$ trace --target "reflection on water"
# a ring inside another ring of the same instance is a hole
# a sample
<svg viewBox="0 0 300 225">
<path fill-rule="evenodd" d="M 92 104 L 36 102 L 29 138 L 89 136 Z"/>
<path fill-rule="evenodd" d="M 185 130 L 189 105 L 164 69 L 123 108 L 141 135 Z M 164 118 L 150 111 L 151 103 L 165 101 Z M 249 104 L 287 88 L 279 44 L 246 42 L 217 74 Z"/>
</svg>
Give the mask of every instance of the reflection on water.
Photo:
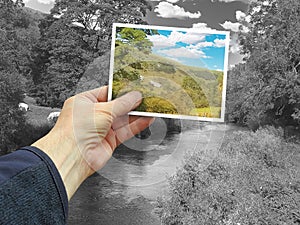
<svg viewBox="0 0 300 225">
<path fill-rule="evenodd" d="M 138 140 L 131 140 L 131 143 L 122 145 L 118 147 L 109 163 L 100 171 L 86 180 L 74 196 L 70 203 L 69 216 L 68 224 L 86 224 L 124 225 L 128 224 L 133 225 L 137 224 L 150 225 L 160 224 L 158 217 L 153 212 L 156 198 L 166 192 L 167 188 L 166 177 L 174 174 L 175 170 L 182 162 L 185 152 L 190 151 L 201 151 L 208 156 L 206 158 L 207 164 L 214 157 L 221 142 L 228 127 L 214 124 L 196 129 L 185 131 L 179 134 L 164 135 L 160 142 L 155 142 L 159 137 L 153 139 L 149 138 L 140 143 Z M 152 133 L 159 133 L 156 129 L 161 129 L 160 125 L 154 124 L 152 128 Z M 136 146 L 142 150 L 138 150 Z"/>
</svg>

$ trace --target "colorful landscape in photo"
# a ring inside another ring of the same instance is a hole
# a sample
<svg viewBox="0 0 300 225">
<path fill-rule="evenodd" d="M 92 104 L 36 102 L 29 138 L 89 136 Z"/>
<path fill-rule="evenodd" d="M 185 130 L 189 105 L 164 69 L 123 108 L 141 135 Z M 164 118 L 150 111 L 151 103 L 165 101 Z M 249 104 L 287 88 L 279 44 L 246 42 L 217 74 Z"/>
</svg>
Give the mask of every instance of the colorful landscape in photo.
<svg viewBox="0 0 300 225">
<path fill-rule="evenodd" d="M 224 68 L 227 41 L 226 34 L 222 33 L 210 33 L 206 34 L 197 32 L 193 30 L 152 29 L 147 26 L 143 27 L 127 27 L 115 26 L 115 36 L 113 54 L 113 66 L 111 83 L 112 85 L 112 99 L 124 94 L 132 90 L 137 90 L 143 93 L 143 102 L 135 111 L 150 113 L 158 113 L 168 115 L 194 116 L 208 118 L 221 118 L 221 112 L 223 100 Z"/>
</svg>

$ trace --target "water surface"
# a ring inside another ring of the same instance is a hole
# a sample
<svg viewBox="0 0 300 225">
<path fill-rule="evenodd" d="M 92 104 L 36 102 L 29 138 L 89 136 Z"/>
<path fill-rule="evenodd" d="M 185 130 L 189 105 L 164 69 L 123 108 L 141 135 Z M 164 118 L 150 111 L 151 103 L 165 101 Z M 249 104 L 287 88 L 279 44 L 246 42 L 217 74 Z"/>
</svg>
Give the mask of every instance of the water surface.
<svg viewBox="0 0 300 225">
<path fill-rule="evenodd" d="M 151 130 L 153 134 L 151 139 L 141 140 L 135 138 L 128 143 L 117 148 L 112 158 L 106 166 L 99 172 L 88 178 L 78 190 L 70 202 L 69 209 L 69 217 L 68 224 L 79 224 L 92 225 L 96 224 L 103 225 L 159 225 L 160 221 L 154 210 L 157 197 L 167 193 L 167 177 L 172 175 L 182 163 L 184 159 L 184 154 L 189 151 L 202 151 L 204 155 L 203 167 L 207 164 L 214 158 L 226 132 L 231 131 L 233 127 L 223 124 L 215 124 L 198 127 L 175 134 L 156 136 L 154 134 L 159 134 L 162 129 L 159 124 L 154 124 Z"/>
</svg>

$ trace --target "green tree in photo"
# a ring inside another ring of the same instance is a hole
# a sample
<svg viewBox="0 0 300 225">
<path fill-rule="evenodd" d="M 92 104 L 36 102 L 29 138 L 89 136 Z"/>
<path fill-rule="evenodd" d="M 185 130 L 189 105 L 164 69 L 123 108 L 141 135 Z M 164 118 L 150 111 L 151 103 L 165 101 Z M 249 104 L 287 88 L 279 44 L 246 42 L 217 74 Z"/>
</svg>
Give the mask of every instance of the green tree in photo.
<svg viewBox="0 0 300 225">
<path fill-rule="evenodd" d="M 131 46 L 120 43 L 115 49 L 114 58 L 114 70 L 117 71 L 121 69 L 123 69 L 127 66 L 137 62 L 138 58 L 143 57 L 143 53 L 139 52 L 138 50 Z"/>
<path fill-rule="evenodd" d="M 153 112 L 157 113 L 174 114 L 178 114 L 178 112 L 176 108 L 173 104 L 166 100 L 158 97 L 146 97 L 141 104 L 136 110 L 139 111 Z"/>
<path fill-rule="evenodd" d="M 115 46 L 114 61 L 114 70 L 117 71 L 126 67 L 129 65 L 133 65 L 133 66 L 152 52 L 152 48 L 153 44 L 150 40 L 147 39 L 147 35 L 157 32 L 155 30 L 147 29 L 141 29 L 124 27 L 117 27 L 116 32 L 117 30 Z"/>
<path fill-rule="evenodd" d="M 126 79 L 124 80 L 128 81 L 131 81 L 138 80 L 140 76 L 140 75 L 137 70 L 129 71 L 128 71 L 124 69 L 122 69 L 118 70 L 118 71 L 114 73 L 114 81 L 118 81 Z"/>
<path fill-rule="evenodd" d="M 147 54 L 151 53 L 151 49 L 153 45 L 153 44 L 149 39 L 148 41 L 146 32 L 141 29 L 124 27 L 126 28 L 122 28 L 121 30 L 117 35 L 118 41 L 134 47 L 138 50 L 143 52 L 143 53 Z"/>
<path fill-rule="evenodd" d="M 210 106 L 209 105 L 209 103 L 205 94 L 199 84 L 191 77 L 188 76 L 184 78 L 182 86 L 191 98 L 196 108 L 201 108 Z"/>
<path fill-rule="evenodd" d="M 120 81 L 116 80 L 113 81 L 112 97 L 113 99 L 119 97 L 117 96 L 121 94 L 120 92 L 125 86 L 126 85 L 125 82 Z"/>
</svg>

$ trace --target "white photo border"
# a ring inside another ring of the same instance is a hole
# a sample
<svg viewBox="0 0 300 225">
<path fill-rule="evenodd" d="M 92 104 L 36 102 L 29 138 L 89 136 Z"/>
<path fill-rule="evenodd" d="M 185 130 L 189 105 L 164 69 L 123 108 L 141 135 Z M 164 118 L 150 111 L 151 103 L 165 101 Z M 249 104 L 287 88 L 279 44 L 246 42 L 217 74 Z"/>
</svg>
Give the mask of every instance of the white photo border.
<svg viewBox="0 0 300 225">
<path fill-rule="evenodd" d="M 170 118 L 177 119 L 192 120 L 212 122 L 224 122 L 225 114 L 225 107 L 226 95 L 227 83 L 228 61 L 229 51 L 230 35 L 230 31 L 204 31 L 198 28 L 191 28 L 171 27 L 165 26 L 147 25 L 135 24 L 117 23 L 113 23 L 112 34 L 111 50 L 110 61 L 109 82 L 108 93 L 108 101 L 112 100 L 113 79 L 114 63 L 115 42 L 116 36 L 116 28 L 119 27 L 135 28 L 152 29 L 158 30 L 177 31 L 185 32 L 192 31 L 193 33 L 206 34 L 220 34 L 225 35 L 225 48 L 224 57 L 223 80 L 222 96 L 221 107 L 221 114 L 220 118 L 214 118 L 194 116 L 187 115 L 169 114 L 148 112 L 132 111 L 128 115 L 132 115 L 154 117 Z"/>
</svg>

